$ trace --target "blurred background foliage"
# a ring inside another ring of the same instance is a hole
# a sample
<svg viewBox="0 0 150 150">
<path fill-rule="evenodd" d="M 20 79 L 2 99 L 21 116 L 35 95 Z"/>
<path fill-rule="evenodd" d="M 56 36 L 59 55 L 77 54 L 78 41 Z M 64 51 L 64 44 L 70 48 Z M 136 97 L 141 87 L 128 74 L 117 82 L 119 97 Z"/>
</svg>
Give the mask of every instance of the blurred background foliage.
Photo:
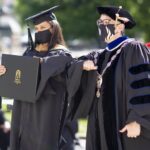
<svg viewBox="0 0 150 150">
<path fill-rule="evenodd" d="M 83 39 L 88 39 L 97 38 L 98 34 L 97 33 L 96 19 L 97 20 L 99 16 L 97 12 L 96 11 L 96 7 L 102 5 L 113 5 L 120 6 L 120 4 L 124 8 L 130 11 L 130 12 L 134 17 L 137 23 L 137 26 L 132 30 L 127 32 L 128 35 L 134 37 L 141 38 L 145 41 L 149 41 L 150 39 L 150 7 L 150 1 L 148 0 L 53 0 L 49 1 L 45 0 L 16 0 L 15 11 L 19 18 L 23 26 L 25 22 L 25 18 L 43 10 L 47 9 L 55 5 L 61 5 L 61 7 L 55 12 L 59 21 L 61 24 L 63 28 L 63 32 L 65 36 L 66 39 L 72 39 L 76 38 Z"/>
</svg>

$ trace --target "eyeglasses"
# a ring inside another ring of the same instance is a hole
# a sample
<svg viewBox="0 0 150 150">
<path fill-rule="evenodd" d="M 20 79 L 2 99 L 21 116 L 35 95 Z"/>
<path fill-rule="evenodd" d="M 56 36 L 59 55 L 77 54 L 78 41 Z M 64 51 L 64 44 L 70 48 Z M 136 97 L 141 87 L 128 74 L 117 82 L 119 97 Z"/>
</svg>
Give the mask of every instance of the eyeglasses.
<svg viewBox="0 0 150 150">
<path fill-rule="evenodd" d="M 102 25 L 100 24 L 108 25 L 111 21 L 111 19 L 103 19 L 105 20 L 98 19 L 96 22 L 97 25 Z"/>
<path fill-rule="evenodd" d="M 112 24 L 111 21 L 111 19 L 103 19 L 105 20 L 98 19 L 96 22 L 96 23 L 98 26 L 102 24 L 105 25 Z M 118 21 L 117 22 L 117 23 L 113 25 L 118 25 L 122 23 Z"/>
</svg>

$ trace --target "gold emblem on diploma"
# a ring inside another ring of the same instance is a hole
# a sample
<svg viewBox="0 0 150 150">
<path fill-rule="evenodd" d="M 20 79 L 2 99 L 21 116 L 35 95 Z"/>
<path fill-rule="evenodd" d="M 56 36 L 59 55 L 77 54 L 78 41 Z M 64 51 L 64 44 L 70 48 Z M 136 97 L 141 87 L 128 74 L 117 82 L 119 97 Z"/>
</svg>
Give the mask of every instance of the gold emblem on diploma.
<svg viewBox="0 0 150 150">
<path fill-rule="evenodd" d="M 14 81 L 17 85 L 21 84 L 21 70 L 17 69 L 19 70 L 16 70 L 15 76 L 15 80 Z"/>
</svg>

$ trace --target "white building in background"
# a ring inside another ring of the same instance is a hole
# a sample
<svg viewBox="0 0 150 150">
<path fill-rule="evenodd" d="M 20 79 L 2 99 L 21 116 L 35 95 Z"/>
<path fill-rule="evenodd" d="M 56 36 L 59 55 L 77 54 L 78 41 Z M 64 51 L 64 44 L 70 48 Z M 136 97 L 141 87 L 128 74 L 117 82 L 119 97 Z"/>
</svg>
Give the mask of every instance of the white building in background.
<svg viewBox="0 0 150 150">
<path fill-rule="evenodd" d="M 15 0 L 0 0 L 0 1 L 3 6 L 7 6 L 12 5 L 14 4 Z"/>
<path fill-rule="evenodd" d="M 18 22 L 14 16 L 13 13 L 13 7 L 15 0 L 0 0 L 0 5 L 1 3 L 0 8 L 1 6 L 0 11 L 1 9 L 0 14 L 0 51 L 5 51 L 13 49 L 14 47 L 18 47 L 20 43 L 21 29 L 21 28 Z"/>
<path fill-rule="evenodd" d="M 11 16 L 7 15 L 4 15 L 0 16 L 0 40 L 1 38 L 0 43 L 1 47 L 7 48 L 11 48 L 18 45 L 19 43 L 20 36 L 21 32 L 21 28 L 17 21 Z"/>
</svg>

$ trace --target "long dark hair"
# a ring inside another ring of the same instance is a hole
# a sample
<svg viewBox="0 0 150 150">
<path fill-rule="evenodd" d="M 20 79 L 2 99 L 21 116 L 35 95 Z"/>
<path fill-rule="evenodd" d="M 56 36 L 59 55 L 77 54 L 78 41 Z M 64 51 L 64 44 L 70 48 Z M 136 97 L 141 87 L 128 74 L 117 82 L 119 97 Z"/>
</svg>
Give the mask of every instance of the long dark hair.
<svg viewBox="0 0 150 150">
<path fill-rule="evenodd" d="M 66 44 L 64 40 L 64 37 L 63 36 L 61 27 L 58 21 L 57 20 L 53 20 L 49 22 L 52 27 L 52 31 L 51 29 L 52 36 L 49 44 L 49 49 L 52 49 L 56 44 L 60 44 L 61 45 L 66 46 Z"/>
</svg>

